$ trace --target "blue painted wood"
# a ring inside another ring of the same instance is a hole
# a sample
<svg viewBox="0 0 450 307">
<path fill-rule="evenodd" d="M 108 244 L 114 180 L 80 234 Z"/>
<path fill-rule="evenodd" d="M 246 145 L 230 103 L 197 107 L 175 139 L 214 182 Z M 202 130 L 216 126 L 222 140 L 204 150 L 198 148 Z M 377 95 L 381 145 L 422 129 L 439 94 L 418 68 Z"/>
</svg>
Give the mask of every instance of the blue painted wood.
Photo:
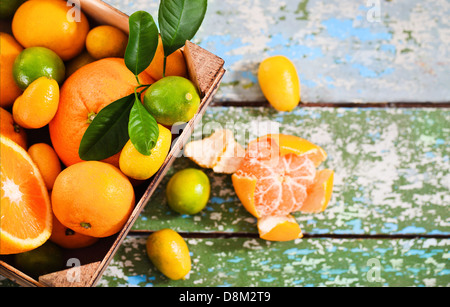
<svg viewBox="0 0 450 307">
<path fill-rule="evenodd" d="M 450 48 L 450 0 L 429 1 L 413 0 L 386 1 L 382 0 L 350 0 L 332 1 L 310 0 L 209 0 L 206 18 L 193 42 L 224 58 L 227 71 L 222 85 L 216 98 L 223 101 L 259 101 L 264 99 L 259 87 L 256 76 L 259 62 L 266 57 L 280 54 L 289 57 L 296 65 L 302 83 L 302 102 L 411 102 L 424 101 L 441 102 L 450 100 L 450 72 L 449 68 Z M 128 14 L 138 10 L 146 10 L 156 18 L 159 1 L 129 0 L 104 0 Z"/>
</svg>

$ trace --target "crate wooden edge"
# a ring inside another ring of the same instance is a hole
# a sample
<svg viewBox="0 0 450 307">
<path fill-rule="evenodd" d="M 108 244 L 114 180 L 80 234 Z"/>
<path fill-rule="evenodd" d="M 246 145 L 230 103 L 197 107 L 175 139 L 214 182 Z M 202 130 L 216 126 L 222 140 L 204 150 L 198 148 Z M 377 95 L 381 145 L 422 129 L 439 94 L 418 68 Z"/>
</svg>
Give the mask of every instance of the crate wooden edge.
<svg viewBox="0 0 450 307">
<path fill-rule="evenodd" d="M 38 281 L 32 278 L 5 262 L 0 260 L 0 274 L 25 287 L 92 287 L 96 285 L 141 212 L 174 161 L 190 137 L 194 128 L 199 122 L 218 89 L 225 72 L 223 59 L 196 45 L 186 40 L 186 45 L 182 50 L 188 67 L 189 77 L 199 90 L 202 98 L 198 112 L 189 122 L 171 149 L 164 163 L 155 175 L 141 198 L 135 207 L 130 217 L 103 259 L 100 261 L 86 264 L 79 267 L 80 279 L 68 283 L 67 274 L 71 268 L 40 276 Z M 101 24 L 109 24 L 115 26 L 129 34 L 128 20 L 129 16 L 100 0 L 78 0 L 83 12 Z"/>
</svg>

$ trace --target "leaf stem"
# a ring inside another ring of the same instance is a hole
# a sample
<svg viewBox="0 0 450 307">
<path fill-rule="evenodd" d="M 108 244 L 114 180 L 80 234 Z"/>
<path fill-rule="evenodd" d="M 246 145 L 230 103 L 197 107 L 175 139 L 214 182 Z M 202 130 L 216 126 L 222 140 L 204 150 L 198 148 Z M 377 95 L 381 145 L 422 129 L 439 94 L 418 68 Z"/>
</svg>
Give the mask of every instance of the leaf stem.
<svg viewBox="0 0 450 307">
<path fill-rule="evenodd" d="M 167 60 L 167 56 L 164 56 L 164 62 L 163 66 L 164 64 L 163 69 L 163 79 L 165 77 L 166 73 L 166 68 Z"/>
</svg>

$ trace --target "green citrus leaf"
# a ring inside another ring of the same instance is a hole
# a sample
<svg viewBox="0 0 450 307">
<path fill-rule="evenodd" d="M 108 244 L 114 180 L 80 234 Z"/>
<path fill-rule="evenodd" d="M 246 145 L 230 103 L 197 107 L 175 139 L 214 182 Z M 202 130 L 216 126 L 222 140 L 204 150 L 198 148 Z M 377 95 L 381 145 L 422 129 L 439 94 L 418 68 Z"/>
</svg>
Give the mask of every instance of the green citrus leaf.
<svg viewBox="0 0 450 307">
<path fill-rule="evenodd" d="M 102 160 L 110 157 L 119 152 L 125 145 L 129 138 L 127 126 L 128 127 L 129 114 L 135 98 L 135 94 L 133 93 L 114 102 L 103 108 L 95 117 L 84 134 L 79 147 L 79 155 L 82 160 Z"/>
<path fill-rule="evenodd" d="M 155 55 L 158 43 L 159 35 L 158 29 L 151 15 L 144 11 L 137 11 L 129 17 L 129 39 L 124 58 L 125 58 L 125 63 L 128 69 L 136 75 L 138 75 L 142 72 L 149 66 Z"/>
<path fill-rule="evenodd" d="M 159 136 L 159 128 L 157 123 L 153 116 L 148 112 L 142 104 L 140 100 L 136 98 L 130 113 L 129 118 L 128 131 L 131 141 L 134 146 L 141 154 L 149 156 L 151 153 L 151 149 L 155 147 L 157 141 Z"/>
<path fill-rule="evenodd" d="M 164 53 L 166 57 L 178 49 L 185 45 L 186 40 L 190 40 L 194 37 L 203 21 L 207 8 L 207 0 L 161 0 L 158 15 L 159 26 L 164 49 Z"/>
</svg>

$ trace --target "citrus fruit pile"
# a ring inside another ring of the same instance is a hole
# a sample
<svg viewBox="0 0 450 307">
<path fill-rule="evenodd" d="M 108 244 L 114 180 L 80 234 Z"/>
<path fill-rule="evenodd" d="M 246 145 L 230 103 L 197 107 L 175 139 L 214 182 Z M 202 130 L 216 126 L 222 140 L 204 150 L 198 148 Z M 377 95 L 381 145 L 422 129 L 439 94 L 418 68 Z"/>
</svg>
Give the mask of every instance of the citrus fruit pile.
<svg viewBox="0 0 450 307">
<path fill-rule="evenodd" d="M 156 49 L 155 55 L 148 68 L 136 77 L 126 66 L 124 58 L 129 38 L 127 34 L 112 25 L 91 25 L 82 11 L 76 19 L 70 17 L 70 8 L 64 0 L 17 1 L 3 14 L 11 20 L 12 33 L 0 33 L 1 75 L 0 81 L 1 149 L 1 197 L 0 254 L 16 254 L 17 266 L 25 269 L 41 264 L 54 248 L 74 249 L 90 246 L 101 238 L 113 235 L 120 231 L 129 218 L 135 206 L 135 185 L 152 177 L 160 168 L 169 152 L 172 141 L 171 125 L 181 121 L 189 121 L 196 113 L 200 103 L 198 91 L 188 77 L 183 53 L 178 49 L 165 59 L 162 43 Z M 148 86 L 140 101 L 157 120 L 158 137 L 149 155 L 142 155 L 129 140 L 118 153 L 100 161 L 85 161 L 79 156 L 80 143 L 86 131 L 100 111 L 114 102 L 135 93 L 135 89 L 143 84 Z M 56 269 L 49 261 L 49 267 Z"/>
</svg>

